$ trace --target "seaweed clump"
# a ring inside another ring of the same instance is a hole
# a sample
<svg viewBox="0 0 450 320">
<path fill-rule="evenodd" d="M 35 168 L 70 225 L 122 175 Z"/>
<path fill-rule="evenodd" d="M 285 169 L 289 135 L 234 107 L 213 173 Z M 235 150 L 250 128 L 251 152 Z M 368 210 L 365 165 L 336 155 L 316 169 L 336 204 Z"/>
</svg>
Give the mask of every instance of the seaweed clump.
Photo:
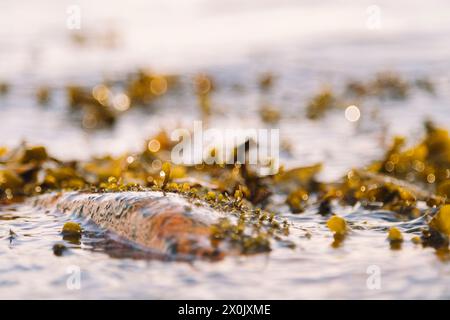
<svg viewBox="0 0 450 320">
<path fill-rule="evenodd" d="M 406 100 L 414 89 L 419 89 L 434 94 L 435 90 L 434 83 L 429 79 L 424 77 L 413 80 L 409 80 L 392 71 L 384 71 L 376 74 L 373 78 L 366 82 L 358 80 L 350 80 L 344 83 L 342 92 L 335 92 L 329 87 L 321 90 L 308 101 L 306 105 L 306 117 L 312 120 L 317 120 L 323 118 L 329 111 L 350 105 L 349 101 L 357 101 L 360 105 L 365 99 L 392 100 Z"/>
<path fill-rule="evenodd" d="M 399 74 L 389 71 L 381 72 L 375 75 L 375 78 L 366 83 L 359 81 L 351 80 L 346 85 L 346 92 L 350 95 L 357 96 L 355 97 L 374 96 L 383 99 L 403 100 L 407 98 L 413 84 L 403 78 Z M 427 81 L 428 85 L 432 86 L 431 82 Z"/>
<path fill-rule="evenodd" d="M 306 114 L 309 119 L 315 120 L 320 118 L 324 116 L 327 111 L 333 108 L 336 104 L 336 98 L 330 88 L 326 88 L 313 97 L 307 105 L 306 110 Z"/>
<path fill-rule="evenodd" d="M 437 252 L 448 251 L 450 232 L 450 205 L 443 205 L 438 211 L 431 219 L 428 224 L 428 228 L 422 231 L 421 241 L 424 247 L 428 246 L 433 247 L 439 251 Z"/>
<path fill-rule="evenodd" d="M 405 139 L 401 137 L 396 138 L 394 142 L 382 160 L 376 162 L 369 167 L 369 171 L 384 174 L 416 184 L 420 185 L 425 189 L 441 197 L 447 202 L 450 198 L 450 139 L 448 131 L 436 127 L 432 122 L 426 122 L 425 125 L 426 136 L 420 143 L 410 148 L 404 148 L 405 143 Z"/>
<path fill-rule="evenodd" d="M 210 206 L 227 214 L 223 220 L 211 227 L 211 241 L 218 246 L 222 243 L 229 243 L 240 252 L 248 254 L 259 252 L 269 251 L 271 240 L 278 240 L 290 232 L 287 222 L 280 223 L 274 214 L 261 209 L 270 194 L 267 181 L 260 177 L 246 164 L 181 166 L 170 164 L 170 151 L 173 146 L 164 130 L 145 143 L 142 152 L 131 154 L 127 153 L 116 157 L 108 156 L 91 159 L 87 161 L 62 161 L 51 156 L 44 146 L 31 146 L 24 144 L 12 150 L 1 149 L 0 160 L 0 203 L 8 203 L 20 201 L 27 197 L 38 195 L 46 192 L 59 191 L 115 192 L 148 190 L 179 193 L 195 203 L 206 202 Z M 64 228 L 63 233 L 76 243 L 80 237 L 75 237 L 76 225 L 68 223 Z"/>
<path fill-rule="evenodd" d="M 192 165 L 170 165 L 170 151 L 174 144 L 163 130 L 146 142 L 142 150 L 136 153 L 126 153 L 116 157 L 106 156 L 83 161 L 62 161 L 51 156 L 44 147 L 24 144 L 12 150 L 0 147 L 0 203 L 20 202 L 23 198 L 51 191 L 80 190 L 95 192 L 112 192 L 148 190 L 179 193 L 195 203 L 207 202 L 209 206 L 228 214 L 211 228 L 211 241 L 218 246 L 228 242 L 243 253 L 254 253 L 270 250 L 271 241 L 281 239 L 289 234 L 289 225 L 286 221 L 280 222 L 273 208 L 272 195 L 277 195 L 295 213 L 300 213 L 309 208 L 316 208 L 320 215 L 331 215 L 336 203 L 352 206 L 359 202 L 366 209 L 384 209 L 398 214 L 401 219 L 412 219 L 425 214 L 431 217 L 433 212 L 438 212 L 430 221 L 428 230 L 424 230 L 421 241 L 424 245 L 443 246 L 448 242 L 448 216 L 450 164 L 450 140 L 448 132 L 427 121 L 425 138 L 414 146 L 405 149 L 405 140 L 397 138 L 381 160 L 374 162 L 366 168 L 352 170 L 340 181 L 333 183 L 323 183 L 317 180 L 317 175 L 321 168 L 320 164 L 286 170 L 282 166 L 277 174 L 270 176 L 261 176 L 247 163 L 223 163 Z M 328 227 L 335 232 L 336 245 L 343 241 L 342 223 L 337 216 L 331 216 Z M 419 206 L 419 201 L 428 204 L 427 210 Z M 248 152 L 249 142 L 243 146 Z"/>
<path fill-rule="evenodd" d="M 178 76 L 169 74 L 161 74 L 148 71 L 149 70 L 140 69 L 128 75 L 125 79 L 121 79 L 114 81 L 105 81 L 92 87 L 83 86 L 71 84 L 66 87 L 67 101 L 70 110 L 75 118 L 79 118 L 82 128 L 90 130 L 94 129 L 109 128 L 114 126 L 119 116 L 125 112 L 132 108 L 145 108 L 151 106 L 156 101 L 167 94 L 169 92 L 178 88 Z M 45 103 L 50 95 L 50 89 L 43 87 L 37 93 L 37 98 L 39 103 Z"/>
<path fill-rule="evenodd" d="M 364 169 L 356 169 L 349 171 L 340 183 L 323 185 L 326 192 L 321 194 L 320 198 L 324 200 L 339 200 L 344 205 L 354 205 L 358 202 L 368 209 L 383 209 L 395 212 L 405 217 L 416 218 L 423 213 L 418 208 L 418 202 L 424 202 L 430 207 L 440 206 L 450 201 L 450 139 L 447 131 L 436 127 L 428 121 L 425 125 L 426 135 L 424 139 L 416 145 L 409 148 L 404 148 L 405 138 L 395 138 L 393 143 L 381 160 L 374 162 Z"/>
</svg>

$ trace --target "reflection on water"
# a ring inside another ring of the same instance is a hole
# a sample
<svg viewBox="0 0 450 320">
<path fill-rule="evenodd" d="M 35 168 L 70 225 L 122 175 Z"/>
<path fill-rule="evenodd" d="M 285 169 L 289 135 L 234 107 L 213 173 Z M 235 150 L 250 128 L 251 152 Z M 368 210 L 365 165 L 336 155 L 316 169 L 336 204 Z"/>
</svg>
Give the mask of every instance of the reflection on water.
<svg viewBox="0 0 450 320">
<path fill-rule="evenodd" d="M 445 128 L 450 122 L 449 104 L 450 92 L 450 22 L 445 15 L 449 9 L 447 1 L 409 2 L 378 1 L 384 18 L 381 31 L 368 31 L 365 24 L 367 1 L 316 4 L 312 1 L 225 2 L 191 0 L 184 1 L 128 1 L 129 8 L 103 1 L 80 1 L 84 14 L 83 29 L 89 37 L 85 46 L 74 44 L 65 25 L 65 1 L 22 2 L 2 1 L 0 8 L 0 80 L 10 82 L 10 93 L 0 97 L 0 144 L 15 145 L 22 140 L 48 145 L 51 153 L 64 158 L 84 158 L 93 154 L 116 153 L 140 149 L 143 141 L 161 127 L 191 126 L 200 116 L 196 99 L 188 89 L 176 95 L 164 97 L 149 110 L 131 110 L 121 117 L 113 130 L 86 134 L 66 113 L 64 86 L 74 82 L 93 87 L 105 77 L 113 78 L 142 66 L 150 66 L 161 72 L 181 72 L 187 85 L 194 73 L 206 71 L 214 76 L 218 88 L 213 97 L 214 114 L 209 126 L 222 127 L 267 127 L 257 115 L 262 101 L 281 108 L 282 117 L 278 125 L 282 137 L 291 147 L 291 153 L 282 153 L 282 161 L 289 166 L 324 162 L 323 179 L 335 179 L 354 166 L 360 166 L 380 156 L 387 138 L 395 134 L 404 134 L 413 141 L 421 136 L 423 119 L 429 117 Z M 280 246 L 267 255 L 232 257 L 216 263 L 197 261 L 192 263 L 163 261 L 142 256 L 87 221 L 82 221 L 86 233 L 79 243 L 64 240 L 60 233 L 62 225 L 71 218 L 54 212 L 38 211 L 23 204 L 0 209 L 0 298 L 308 298 L 450 298 L 450 265 L 446 256 L 437 255 L 434 249 L 415 245 L 410 240 L 424 224 L 422 218 L 411 221 L 399 222 L 388 212 L 366 211 L 360 208 L 343 208 L 340 213 L 350 224 L 353 232 L 336 248 L 323 218 L 311 210 L 299 215 L 283 213 L 293 225 L 290 237 L 298 246 L 294 249 Z M 416 91 L 407 101 L 368 101 L 357 124 L 347 121 L 343 110 L 335 110 L 317 123 L 304 118 L 304 106 L 308 98 L 325 83 L 337 88 L 350 78 L 364 79 L 383 69 L 395 69 L 411 80 L 426 74 L 436 83 L 436 95 Z M 273 90 L 263 97 L 258 90 L 256 78 L 268 70 L 277 76 Z M 406 240 L 400 250 L 391 250 L 385 232 L 392 225 L 401 229 Z M 37 106 L 35 91 L 43 83 L 53 88 L 49 106 Z M 81 290 L 67 289 L 68 270 L 73 265 L 81 269 Z M 109 30 L 116 30 L 118 45 L 112 49 L 99 45 L 96 39 Z M 373 269 L 381 272 L 381 287 L 370 290 L 367 284 Z M 68 247 L 61 257 L 55 255 L 52 248 L 58 242 Z"/>
</svg>

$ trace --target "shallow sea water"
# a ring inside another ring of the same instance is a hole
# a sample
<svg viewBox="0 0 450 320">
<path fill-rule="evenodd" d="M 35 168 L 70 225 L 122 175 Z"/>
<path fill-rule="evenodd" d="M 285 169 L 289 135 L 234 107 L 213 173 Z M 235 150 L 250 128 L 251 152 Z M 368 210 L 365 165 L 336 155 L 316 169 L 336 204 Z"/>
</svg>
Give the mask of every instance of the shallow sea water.
<svg viewBox="0 0 450 320">
<path fill-rule="evenodd" d="M 264 127 L 256 113 L 263 100 L 278 106 L 285 112 L 278 126 L 281 138 L 292 145 L 292 154 L 282 153 L 282 162 L 290 166 L 324 162 L 321 179 L 336 180 L 354 166 L 361 166 L 379 157 L 393 134 L 404 134 L 413 143 L 422 136 L 422 120 L 428 117 L 450 130 L 450 20 L 444 16 L 450 9 L 447 1 L 378 1 L 382 15 L 382 29 L 370 32 L 366 27 L 368 1 L 335 1 L 318 4 L 314 1 L 230 1 L 228 6 L 212 1 L 189 0 L 180 7 L 173 1 L 130 1 L 127 10 L 104 1 L 80 1 L 84 14 L 84 27 L 97 32 L 112 24 L 120 31 L 121 47 L 113 50 L 96 47 L 77 48 L 70 44 L 64 25 L 66 2 L 45 0 L 39 4 L 4 0 L 0 6 L 0 71 L 0 80 L 10 81 L 12 91 L 0 99 L 0 144 L 12 146 L 23 140 L 48 145 L 51 153 L 63 158 L 85 158 L 93 154 L 117 153 L 140 149 L 145 138 L 158 131 L 163 122 L 166 127 L 189 126 L 199 117 L 195 99 L 189 91 L 162 99 L 151 111 L 132 110 L 121 118 L 113 130 L 89 134 L 81 131 L 64 110 L 63 86 L 71 82 L 94 85 L 106 74 L 114 76 L 144 65 L 159 71 L 181 72 L 186 83 L 195 72 L 205 71 L 213 75 L 219 87 L 213 97 L 214 115 L 210 125 L 223 128 Z M 285 207 L 279 210 L 292 223 L 290 239 L 297 244 L 295 250 L 275 244 L 271 253 L 251 256 L 233 257 L 214 263 L 204 261 L 182 262 L 142 259 L 114 241 L 109 234 L 87 221 L 80 221 L 87 232 L 78 244 L 62 239 L 60 231 L 64 222 L 78 218 L 33 208 L 26 204 L 0 208 L 0 298 L 126 298 L 149 299 L 190 298 L 278 299 L 343 298 L 450 298 L 450 262 L 437 255 L 434 249 L 415 245 L 409 240 L 423 224 L 422 220 L 398 222 L 391 213 L 365 210 L 358 207 L 341 209 L 338 213 L 346 218 L 353 231 L 338 248 L 332 247 L 333 237 L 314 208 L 300 215 L 290 214 Z M 349 78 L 368 79 L 376 72 L 387 69 L 397 71 L 409 79 L 428 75 L 436 84 L 436 96 L 416 90 L 407 101 L 369 101 L 363 107 L 361 120 L 356 124 L 348 122 L 341 110 L 333 111 L 322 120 L 314 122 L 305 119 L 303 107 L 307 98 L 323 84 L 331 84 L 336 87 Z M 40 83 L 50 84 L 55 91 L 51 104 L 45 108 L 36 104 L 33 92 Z M 256 80 L 259 73 L 272 71 L 278 78 L 270 94 L 263 95 L 257 90 Z M 395 225 L 404 232 L 405 241 L 400 250 L 392 250 L 386 238 L 386 229 Z M 72 289 L 66 284 L 75 269 L 81 272 L 81 289 Z M 54 256 L 52 248 L 55 243 L 63 243 L 70 248 L 63 257 Z M 380 275 L 380 286 L 373 289 L 373 270 Z M 26 18 L 28 24 L 17 22 L 19 14 Z M 244 91 L 233 90 L 235 84 L 243 85 Z"/>
<path fill-rule="evenodd" d="M 371 298 L 450 298 L 449 286 L 450 268 L 449 261 L 442 258 L 431 248 L 423 248 L 409 241 L 423 223 L 420 218 L 416 221 L 397 222 L 390 213 L 364 211 L 360 209 L 343 210 L 339 213 L 346 218 L 353 230 L 349 236 L 337 247 L 333 246 L 334 239 L 325 226 L 326 218 L 319 218 L 313 210 L 300 215 L 285 214 L 292 224 L 290 239 L 298 245 L 293 249 L 275 244 L 272 253 L 240 257 L 230 257 L 218 262 L 197 261 L 189 262 L 164 261 L 131 256 L 129 248 L 117 246 L 109 235 L 91 223 L 81 220 L 85 233 L 80 243 L 65 241 L 60 233 L 61 227 L 66 221 L 78 219 L 55 212 L 38 211 L 31 207 L 21 205 L 2 210 L 1 216 L 2 224 L 0 260 L 0 284 L 2 298 L 121 298 L 154 299 L 189 298 L 196 299 L 217 298 L 258 299 Z M 386 229 L 391 226 L 399 227 L 404 233 L 405 241 L 400 249 L 392 249 L 386 238 Z M 61 258 L 53 254 L 52 246 L 56 243 L 63 243 L 69 248 Z M 79 290 L 74 284 L 72 276 L 79 271 L 81 276 Z M 8 230 L 13 230 L 15 235 L 11 236 Z M 374 280 L 379 273 L 379 280 Z"/>
</svg>

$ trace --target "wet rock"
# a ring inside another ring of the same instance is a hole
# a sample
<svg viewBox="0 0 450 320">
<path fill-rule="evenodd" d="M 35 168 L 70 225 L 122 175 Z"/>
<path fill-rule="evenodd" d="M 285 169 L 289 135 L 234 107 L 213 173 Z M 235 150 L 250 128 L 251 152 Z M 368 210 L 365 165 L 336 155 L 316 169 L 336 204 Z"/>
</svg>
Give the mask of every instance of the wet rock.
<svg viewBox="0 0 450 320">
<path fill-rule="evenodd" d="M 35 205 L 51 207 L 63 213 L 76 214 L 81 217 L 88 218 L 101 227 L 113 232 L 122 238 L 132 242 L 145 249 L 168 254 L 189 255 L 216 258 L 223 255 L 220 250 L 212 245 L 210 240 L 211 232 L 210 226 L 220 217 L 220 213 L 206 206 L 195 206 L 181 196 L 175 194 L 149 191 L 150 192 L 98 193 L 99 194 L 73 192 L 61 194 L 53 194 L 41 196 L 34 201 Z M 81 234 L 81 228 L 78 223 L 69 222 L 64 225 L 63 234 Z"/>
</svg>

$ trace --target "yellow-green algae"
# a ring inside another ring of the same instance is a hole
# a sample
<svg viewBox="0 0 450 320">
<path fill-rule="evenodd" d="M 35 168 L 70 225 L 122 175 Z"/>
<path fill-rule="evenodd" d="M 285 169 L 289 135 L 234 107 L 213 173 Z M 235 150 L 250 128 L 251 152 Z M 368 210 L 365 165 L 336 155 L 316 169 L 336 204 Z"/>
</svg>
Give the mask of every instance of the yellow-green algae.
<svg viewBox="0 0 450 320">
<path fill-rule="evenodd" d="M 426 137 L 416 145 L 406 148 L 404 138 L 396 138 L 384 157 L 365 168 L 352 170 L 337 183 L 322 183 L 315 177 L 321 168 L 321 164 L 287 170 L 281 167 L 279 172 L 272 176 L 261 177 L 247 164 L 223 164 L 187 166 L 171 165 L 169 157 L 173 143 L 164 131 L 149 139 L 141 152 L 113 157 L 107 156 L 84 161 L 62 161 L 50 156 L 44 147 L 23 144 L 14 149 L 0 148 L 0 203 L 9 203 L 50 191 L 79 190 L 94 192 L 112 192 L 150 190 L 178 193 L 194 201 L 205 201 L 211 206 L 230 215 L 213 226 L 211 240 L 217 242 L 226 239 L 240 248 L 241 252 L 248 253 L 270 250 L 270 240 L 279 239 L 290 232 L 288 222 L 280 223 L 276 213 L 265 209 L 271 202 L 271 194 L 283 195 L 292 212 L 299 213 L 316 205 L 318 213 L 323 215 L 340 214 L 334 210 L 336 202 L 344 206 L 352 206 L 359 202 L 366 209 L 381 208 L 412 219 L 424 214 L 430 217 L 429 228 L 424 230 L 421 239 L 422 244 L 437 247 L 448 245 L 448 207 L 443 205 L 449 202 L 450 152 L 450 139 L 447 131 L 426 122 Z M 340 218 L 332 216 L 328 226 L 338 235 L 345 234 Z M 429 208 L 425 211 L 418 207 L 418 202 L 425 202 Z"/>
</svg>

